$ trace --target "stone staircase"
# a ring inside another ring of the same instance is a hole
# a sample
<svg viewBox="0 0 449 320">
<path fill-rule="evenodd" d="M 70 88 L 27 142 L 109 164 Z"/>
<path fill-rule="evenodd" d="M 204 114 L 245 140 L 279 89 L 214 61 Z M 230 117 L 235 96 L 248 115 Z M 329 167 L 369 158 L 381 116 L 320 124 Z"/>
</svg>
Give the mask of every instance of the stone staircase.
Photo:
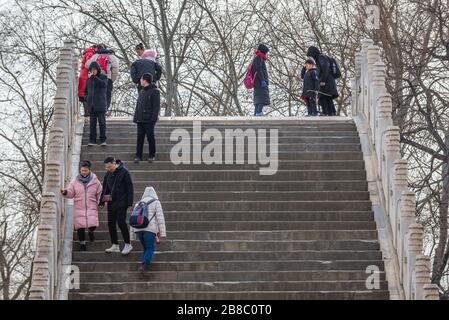
<svg viewBox="0 0 449 320">
<path fill-rule="evenodd" d="M 110 245 L 105 211 L 100 213 L 101 224 L 96 234 L 96 242 L 88 244 L 88 252 L 79 252 L 74 233 L 73 264 L 79 266 L 81 273 L 81 288 L 70 292 L 69 299 L 372 299 L 388 299 L 389 295 L 372 207 L 369 197 L 364 161 L 356 126 L 352 120 L 344 118 L 257 120 L 218 120 L 202 121 L 202 129 L 216 128 L 222 131 L 226 128 L 277 128 L 279 132 L 279 170 L 276 175 L 264 176 L 259 174 L 259 165 L 248 164 L 220 165 L 175 165 L 170 162 L 170 151 L 175 142 L 169 142 L 170 133 L 177 127 L 192 131 L 192 121 L 162 119 L 157 126 L 157 162 L 151 164 L 144 162 L 137 165 L 132 162 L 134 157 L 136 129 L 130 120 L 108 120 L 108 147 L 86 147 L 89 128 L 85 128 L 81 158 L 92 160 L 95 171 L 102 180 L 104 174 L 103 159 L 109 154 L 125 162 L 132 174 L 135 187 L 135 201 L 140 200 L 145 186 L 154 185 L 161 200 L 167 224 L 167 236 L 157 248 L 149 273 L 146 277 L 137 272 L 141 259 L 141 245 L 136 241 L 132 242 L 135 249 L 127 258 L 118 254 L 108 255 L 103 252 Z M 366 289 L 367 267 L 373 265 L 380 269 L 380 290 Z M 145 157 L 148 149 L 145 144 Z"/>
</svg>

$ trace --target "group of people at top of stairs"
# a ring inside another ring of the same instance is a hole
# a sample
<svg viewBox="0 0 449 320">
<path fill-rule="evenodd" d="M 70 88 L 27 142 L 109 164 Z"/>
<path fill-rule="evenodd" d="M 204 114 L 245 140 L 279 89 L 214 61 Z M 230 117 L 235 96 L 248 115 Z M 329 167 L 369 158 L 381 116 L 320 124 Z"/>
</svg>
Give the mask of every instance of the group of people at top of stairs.
<svg viewBox="0 0 449 320">
<path fill-rule="evenodd" d="M 78 94 L 80 102 L 83 104 L 84 116 L 90 118 L 90 124 L 89 147 L 97 144 L 97 122 L 100 130 L 99 143 L 103 146 L 107 146 L 106 127 L 106 117 L 110 115 L 110 108 L 112 96 L 113 84 L 118 75 L 119 60 L 115 55 L 113 50 L 107 49 L 105 45 L 98 44 L 84 50 L 79 78 Z M 162 74 L 162 68 L 156 60 L 157 52 L 153 49 L 146 50 L 141 43 L 134 47 L 139 58 L 131 66 L 130 72 L 132 80 L 137 86 L 139 96 L 133 119 L 137 126 L 136 162 L 142 161 L 144 140 L 146 136 L 149 144 L 149 159 L 150 163 L 155 159 L 156 149 L 154 134 L 154 128 L 160 112 L 160 93 L 157 84 Z"/>
<path fill-rule="evenodd" d="M 337 90 L 336 79 L 341 78 L 341 73 L 340 68 L 336 60 L 326 55 L 322 54 L 318 48 L 311 46 L 307 52 L 307 59 L 304 66 L 301 71 L 301 79 L 303 79 L 303 91 L 301 97 L 304 103 L 307 107 L 308 116 L 336 116 L 337 114 L 333 100 L 339 96 Z M 264 44 L 260 44 L 255 52 L 255 56 L 247 69 L 244 80 L 245 87 L 248 89 L 253 89 L 253 99 L 255 108 L 254 113 L 255 116 L 264 116 L 263 107 L 270 104 L 269 79 L 266 64 L 268 57 L 269 48 Z M 319 105 L 322 111 L 317 110 Z"/>
<path fill-rule="evenodd" d="M 134 197 L 134 188 L 132 178 L 124 163 L 112 157 L 108 157 L 103 161 L 107 172 L 102 183 L 92 171 L 90 161 L 81 161 L 79 173 L 70 183 L 66 189 L 61 189 L 61 194 L 67 198 L 74 199 L 74 229 L 76 230 L 79 242 L 79 251 L 87 251 L 86 234 L 87 229 L 90 242 L 95 242 L 95 231 L 99 224 L 99 210 L 106 206 L 109 233 L 112 246 L 104 251 L 108 253 L 120 253 L 127 256 L 133 249 L 127 220 L 127 210 L 133 207 Z M 161 204 L 153 187 L 146 188 L 141 200 L 135 204 L 130 220 L 131 229 L 137 236 L 143 247 L 143 261 L 140 271 L 147 272 L 159 239 L 166 236 L 165 220 Z M 125 245 L 122 251 L 120 251 L 117 233 L 117 224 L 121 232 Z M 146 224 L 141 221 L 137 224 L 132 224 L 133 218 L 137 214 L 146 218 Z"/>
</svg>

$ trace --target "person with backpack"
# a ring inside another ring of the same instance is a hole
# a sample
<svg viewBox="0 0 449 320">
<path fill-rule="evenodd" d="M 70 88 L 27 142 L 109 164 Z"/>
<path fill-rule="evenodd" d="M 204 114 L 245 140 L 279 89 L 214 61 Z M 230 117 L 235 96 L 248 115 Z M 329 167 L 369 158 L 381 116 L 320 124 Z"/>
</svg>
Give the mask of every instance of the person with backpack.
<svg viewBox="0 0 449 320">
<path fill-rule="evenodd" d="M 86 63 L 86 67 L 87 65 L 88 69 L 93 62 L 97 62 L 100 66 L 106 75 L 108 79 L 107 92 L 107 108 L 109 111 L 112 99 L 113 83 L 118 79 L 119 61 L 115 55 L 114 51 L 105 47 L 107 46 L 103 44 L 99 44 L 96 52 Z"/>
<path fill-rule="evenodd" d="M 312 46 L 308 48 L 307 55 L 308 57 L 312 57 L 316 62 L 316 66 L 319 72 L 320 81 L 319 96 L 319 104 L 322 108 L 323 115 L 328 116 L 336 116 L 336 111 L 335 106 L 333 100 L 339 96 L 337 89 L 336 80 L 340 75 L 339 69 L 338 65 L 335 60 L 321 53 L 321 51 L 316 47 Z M 301 74 L 304 75 L 306 71 L 304 67 Z"/>
<path fill-rule="evenodd" d="M 254 116 L 263 116 L 263 107 L 269 105 L 270 105 L 269 80 L 268 75 L 266 64 L 268 57 L 269 48 L 264 44 L 260 44 L 257 49 L 255 53 L 255 58 L 253 59 L 251 71 L 254 78 L 254 82 L 253 103 L 255 107 Z"/>
<path fill-rule="evenodd" d="M 61 189 L 61 193 L 65 198 L 74 199 L 74 213 L 73 217 L 74 221 L 74 227 L 77 232 L 79 243 L 79 251 L 87 251 L 85 237 L 85 232 L 88 228 L 88 235 L 91 242 L 95 240 L 94 232 L 99 225 L 98 211 L 99 203 L 102 192 L 102 186 L 98 178 L 91 170 L 91 163 L 86 160 L 81 162 L 79 173 L 70 183 L 66 189 Z"/>
<path fill-rule="evenodd" d="M 97 44 L 92 46 L 84 49 L 82 55 L 81 67 L 80 68 L 78 86 L 78 95 L 80 103 L 82 103 L 84 111 L 83 117 L 89 117 L 90 113 L 88 105 L 85 99 L 84 92 L 86 84 L 88 77 L 88 69 L 86 66 L 86 62 L 94 55 L 97 48 Z"/>
<path fill-rule="evenodd" d="M 164 216 L 161 204 L 154 188 L 152 187 L 146 187 L 143 195 L 141 201 L 137 203 L 130 218 L 130 224 L 133 230 L 136 234 L 144 249 L 143 260 L 142 265 L 139 269 L 140 272 L 144 273 L 148 271 L 156 247 L 157 239 L 159 232 L 161 237 L 166 237 L 166 228 Z"/>
<path fill-rule="evenodd" d="M 141 81 L 142 90 L 140 91 L 134 116 L 133 122 L 137 124 L 137 142 L 136 153 L 134 161 L 136 163 L 142 161 L 144 141 L 146 136 L 149 146 L 149 156 L 148 160 L 150 163 L 156 160 L 156 147 L 154 130 L 160 111 L 160 92 L 153 81 L 153 77 L 151 73 L 146 73 L 141 76 Z"/>
<path fill-rule="evenodd" d="M 106 253 L 116 253 L 120 252 L 117 234 L 117 223 L 119 227 L 125 243 L 123 250 L 121 251 L 122 255 L 127 255 L 131 252 L 133 248 L 131 244 L 130 236 L 128 226 L 126 220 L 127 214 L 127 210 L 133 206 L 134 190 L 132 179 L 130 173 L 121 160 L 117 160 L 113 157 L 108 157 L 104 160 L 105 168 L 107 171 L 103 180 L 103 189 L 100 202 L 100 209 L 107 205 L 108 223 L 108 227 L 112 245 L 110 248 L 106 249 Z"/>
<path fill-rule="evenodd" d="M 319 74 L 318 76 L 318 71 L 315 67 L 315 62 L 312 58 L 306 59 L 305 65 L 306 71 L 304 75 L 302 75 L 303 82 L 303 86 L 302 99 L 306 104 L 309 117 L 318 115 L 317 104 L 317 93 L 319 89 L 320 83 Z"/>
<path fill-rule="evenodd" d="M 96 128 L 98 122 L 100 130 L 100 142 L 101 146 L 107 146 L 106 127 L 107 97 L 107 90 L 108 80 L 98 63 L 94 62 L 90 64 L 89 71 L 89 78 L 87 79 L 84 94 L 85 100 L 89 108 L 90 120 L 90 133 L 88 146 L 93 146 L 96 144 L 97 132 Z"/>
<path fill-rule="evenodd" d="M 141 79 L 144 74 L 149 73 L 152 75 L 153 83 L 157 83 L 161 79 L 162 73 L 162 68 L 160 64 L 156 62 L 157 54 L 156 50 L 150 49 L 145 51 L 140 55 L 140 59 L 136 60 L 131 66 L 130 72 L 132 81 L 137 84 L 138 92 L 142 91 L 142 86 L 140 82 Z"/>
</svg>

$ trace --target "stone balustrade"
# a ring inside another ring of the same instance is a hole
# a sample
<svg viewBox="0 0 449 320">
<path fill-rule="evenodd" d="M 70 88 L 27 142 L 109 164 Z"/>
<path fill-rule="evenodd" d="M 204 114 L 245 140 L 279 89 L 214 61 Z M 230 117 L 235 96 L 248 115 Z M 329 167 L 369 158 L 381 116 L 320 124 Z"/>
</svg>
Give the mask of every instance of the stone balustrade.
<svg viewBox="0 0 449 320">
<path fill-rule="evenodd" d="M 423 227 L 417 223 L 415 215 L 416 206 L 414 193 L 409 190 L 408 185 L 407 161 L 401 158 L 399 128 L 393 124 L 392 113 L 392 100 L 386 89 L 386 68 L 381 58 L 380 48 L 370 39 L 364 39 L 362 43 L 362 48 L 356 57 L 356 73 L 352 85 L 352 115 L 359 129 L 367 167 L 367 176 L 373 203 L 379 203 L 379 208 L 375 209 L 376 221 L 383 237 L 381 241 L 382 252 L 386 261 L 386 271 L 393 297 L 397 299 L 438 299 L 438 289 L 435 285 L 431 285 L 431 279 L 429 258 L 423 254 Z"/>
</svg>

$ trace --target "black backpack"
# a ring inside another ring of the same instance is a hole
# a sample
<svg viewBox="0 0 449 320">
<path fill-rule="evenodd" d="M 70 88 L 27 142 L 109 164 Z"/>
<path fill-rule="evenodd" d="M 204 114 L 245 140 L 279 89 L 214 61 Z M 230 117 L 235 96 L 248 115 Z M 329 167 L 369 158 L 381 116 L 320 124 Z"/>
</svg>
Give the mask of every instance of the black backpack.
<svg viewBox="0 0 449 320">
<path fill-rule="evenodd" d="M 334 58 L 330 57 L 328 57 L 328 61 L 329 59 L 331 73 L 334 78 L 334 79 L 338 79 L 342 76 L 340 67 L 336 60 Z"/>
</svg>

